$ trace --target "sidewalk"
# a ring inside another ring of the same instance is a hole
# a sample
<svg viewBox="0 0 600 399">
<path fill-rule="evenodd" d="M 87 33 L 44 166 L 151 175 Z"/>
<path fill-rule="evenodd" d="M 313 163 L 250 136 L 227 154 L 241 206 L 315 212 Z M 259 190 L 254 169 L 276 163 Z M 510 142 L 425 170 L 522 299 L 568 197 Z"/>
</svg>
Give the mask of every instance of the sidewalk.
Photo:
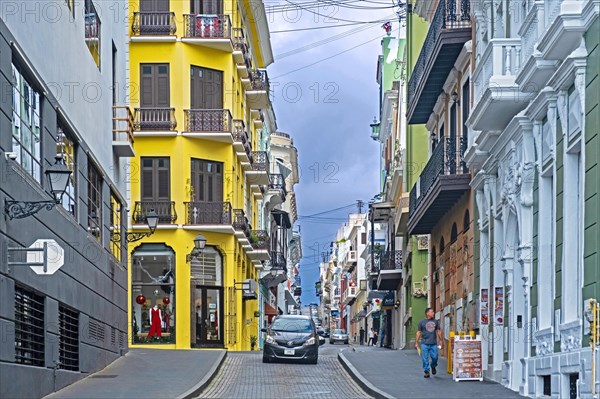
<svg viewBox="0 0 600 399">
<path fill-rule="evenodd" d="M 454 382 L 451 375 L 447 373 L 447 362 L 441 358 L 437 369 L 438 374 L 428 379 L 424 379 L 420 358 L 416 350 L 393 350 L 376 347 L 359 346 L 353 345 L 351 349 L 339 354 L 338 358 L 344 367 L 357 382 L 370 394 L 377 398 L 475 398 L 479 399 L 488 398 L 521 398 L 519 394 L 491 381 L 468 381 Z"/>
<path fill-rule="evenodd" d="M 170 350 L 148 349 L 131 349 L 128 353 L 101 371 L 91 375 L 57 392 L 45 397 L 49 399 L 66 399 L 70 398 L 93 399 L 143 398 L 148 399 L 171 398 L 187 398 L 198 394 L 210 381 L 216 374 L 226 355 L 226 350 Z"/>
</svg>

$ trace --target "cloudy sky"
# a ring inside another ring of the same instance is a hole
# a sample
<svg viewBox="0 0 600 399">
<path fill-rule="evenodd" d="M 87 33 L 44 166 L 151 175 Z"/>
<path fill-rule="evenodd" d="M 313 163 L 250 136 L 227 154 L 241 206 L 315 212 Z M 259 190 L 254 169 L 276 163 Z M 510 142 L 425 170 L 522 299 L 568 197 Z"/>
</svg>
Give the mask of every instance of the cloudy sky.
<svg viewBox="0 0 600 399">
<path fill-rule="evenodd" d="M 275 61 L 268 69 L 273 93 L 274 105 L 279 131 L 291 134 L 299 154 L 300 184 L 295 188 L 300 219 L 297 223 L 301 228 L 303 245 L 303 258 L 300 264 L 303 291 L 302 304 L 318 302 L 313 284 L 318 280 L 320 254 L 328 249 L 336 231 L 348 214 L 357 210 L 356 206 L 346 207 L 361 199 L 366 202 L 379 192 L 378 173 L 379 163 L 378 144 L 370 138 L 370 124 L 378 113 L 378 87 L 375 79 L 377 58 L 381 51 L 380 42 L 385 33 L 382 21 L 390 21 L 393 25 L 393 36 L 397 36 L 398 25 L 392 1 L 376 0 L 303 1 L 265 0 Z M 320 214 L 325 211 L 345 207 L 335 212 Z M 319 219 L 305 217 L 319 213 Z M 356 24 L 357 21 L 380 22 Z"/>
</svg>

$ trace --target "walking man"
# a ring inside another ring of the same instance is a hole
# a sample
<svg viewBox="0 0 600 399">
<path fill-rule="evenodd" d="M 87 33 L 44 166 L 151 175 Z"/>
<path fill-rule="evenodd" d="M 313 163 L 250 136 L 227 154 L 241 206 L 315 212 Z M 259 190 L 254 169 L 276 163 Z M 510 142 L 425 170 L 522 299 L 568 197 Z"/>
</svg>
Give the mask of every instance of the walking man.
<svg viewBox="0 0 600 399">
<path fill-rule="evenodd" d="M 442 349 L 444 341 L 442 337 L 440 325 L 438 320 L 434 319 L 434 312 L 432 308 L 427 308 L 425 312 L 426 318 L 420 321 L 418 325 L 418 329 L 416 335 L 416 341 L 415 346 L 418 351 L 421 347 L 422 366 L 424 371 L 424 378 L 430 378 L 430 367 L 429 356 L 431 359 L 431 373 L 435 375 L 437 371 L 436 369 L 438 361 L 438 349 Z"/>
<path fill-rule="evenodd" d="M 364 344 L 365 336 L 365 331 L 363 327 L 361 325 L 359 334 L 360 340 L 360 345 L 362 345 Z"/>
<path fill-rule="evenodd" d="M 374 330 L 372 327 L 369 331 L 368 336 L 368 346 L 372 346 L 370 345 L 373 344 L 374 340 Z"/>
</svg>

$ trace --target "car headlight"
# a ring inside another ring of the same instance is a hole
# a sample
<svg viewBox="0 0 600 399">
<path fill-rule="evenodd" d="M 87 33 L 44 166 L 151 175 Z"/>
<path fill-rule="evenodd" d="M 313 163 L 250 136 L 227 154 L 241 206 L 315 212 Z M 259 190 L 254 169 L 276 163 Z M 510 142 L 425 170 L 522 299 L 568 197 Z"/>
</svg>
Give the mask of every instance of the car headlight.
<svg viewBox="0 0 600 399">
<path fill-rule="evenodd" d="M 314 345 L 316 342 L 316 341 L 315 337 L 313 337 L 309 338 L 309 339 L 305 341 L 303 345 L 306 346 Z"/>
<path fill-rule="evenodd" d="M 271 344 L 275 344 L 275 342 L 274 338 L 269 335 L 267 335 L 266 338 L 266 342 Z"/>
</svg>

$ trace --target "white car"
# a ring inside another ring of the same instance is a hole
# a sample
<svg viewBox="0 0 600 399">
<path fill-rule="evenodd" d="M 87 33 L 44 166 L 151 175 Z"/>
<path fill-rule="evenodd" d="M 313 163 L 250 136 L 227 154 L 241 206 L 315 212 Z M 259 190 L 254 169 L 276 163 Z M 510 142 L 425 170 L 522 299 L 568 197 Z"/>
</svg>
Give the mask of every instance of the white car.
<svg viewBox="0 0 600 399">
<path fill-rule="evenodd" d="M 349 337 L 345 329 L 334 329 L 330 336 L 329 340 L 330 344 L 334 344 L 337 342 L 343 342 L 344 344 L 348 344 L 349 342 Z"/>
</svg>

